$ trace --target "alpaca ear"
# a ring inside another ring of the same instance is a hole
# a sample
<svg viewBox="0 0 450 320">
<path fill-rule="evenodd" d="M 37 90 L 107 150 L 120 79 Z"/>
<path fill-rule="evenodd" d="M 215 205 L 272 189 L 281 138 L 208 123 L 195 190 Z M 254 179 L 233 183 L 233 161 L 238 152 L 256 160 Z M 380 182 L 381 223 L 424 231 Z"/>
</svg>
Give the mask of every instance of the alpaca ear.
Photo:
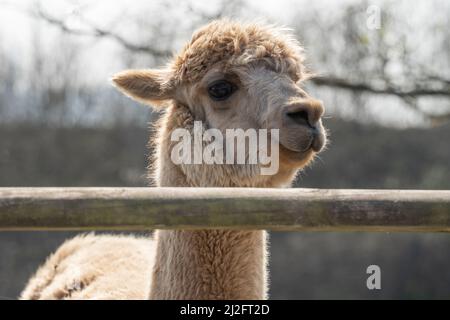
<svg viewBox="0 0 450 320">
<path fill-rule="evenodd" d="M 156 106 L 160 106 L 167 100 L 172 98 L 175 92 L 175 88 L 171 80 L 171 73 L 167 70 L 147 69 L 145 70 L 129 70 L 123 71 L 113 76 L 112 81 L 117 88 L 126 95 L 139 102 Z"/>
</svg>

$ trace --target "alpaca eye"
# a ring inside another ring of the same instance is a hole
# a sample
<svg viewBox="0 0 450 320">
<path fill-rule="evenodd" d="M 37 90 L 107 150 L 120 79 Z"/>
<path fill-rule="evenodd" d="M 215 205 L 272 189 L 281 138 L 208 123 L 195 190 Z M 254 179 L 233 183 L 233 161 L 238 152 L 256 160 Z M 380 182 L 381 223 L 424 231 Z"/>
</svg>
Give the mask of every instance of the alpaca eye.
<svg viewBox="0 0 450 320">
<path fill-rule="evenodd" d="M 237 90 L 236 86 L 232 83 L 225 80 L 220 80 L 215 82 L 208 87 L 208 92 L 210 96 L 213 100 L 220 101 L 227 99 L 230 96 Z"/>
</svg>

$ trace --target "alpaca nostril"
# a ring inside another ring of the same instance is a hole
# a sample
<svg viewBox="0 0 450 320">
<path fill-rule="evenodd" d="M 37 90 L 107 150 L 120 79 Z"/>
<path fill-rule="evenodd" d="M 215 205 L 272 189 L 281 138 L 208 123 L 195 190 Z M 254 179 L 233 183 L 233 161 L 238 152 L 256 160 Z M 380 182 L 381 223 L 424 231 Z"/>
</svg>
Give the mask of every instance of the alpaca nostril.
<svg viewBox="0 0 450 320">
<path fill-rule="evenodd" d="M 286 116 L 292 120 L 297 124 L 306 126 L 313 127 L 310 123 L 309 120 L 309 116 L 307 111 L 303 110 L 299 110 L 299 111 L 290 112 L 286 113 Z"/>
</svg>

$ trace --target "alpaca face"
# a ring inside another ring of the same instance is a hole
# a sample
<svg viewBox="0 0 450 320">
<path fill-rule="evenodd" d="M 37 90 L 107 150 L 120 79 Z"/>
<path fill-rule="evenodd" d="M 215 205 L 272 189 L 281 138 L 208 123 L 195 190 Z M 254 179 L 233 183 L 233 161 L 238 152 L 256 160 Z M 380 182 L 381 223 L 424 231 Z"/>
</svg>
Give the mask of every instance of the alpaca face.
<svg viewBox="0 0 450 320">
<path fill-rule="evenodd" d="M 286 180 L 290 179 L 295 171 L 304 166 L 322 149 L 326 142 L 326 136 L 321 120 L 324 110 L 322 103 L 310 97 L 301 89 L 300 84 L 304 78 L 302 50 L 298 43 L 281 30 L 255 25 L 246 25 L 225 21 L 217 21 L 206 26 L 194 35 L 191 41 L 167 68 L 158 70 L 133 70 L 120 73 L 113 78 L 115 85 L 127 95 L 138 101 L 155 106 L 168 105 L 172 104 L 185 109 L 195 121 L 201 121 L 205 129 L 217 129 L 224 134 L 229 129 L 255 129 L 278 130 L 279 163 L 280 169 Z M 241 172 L 254 180 L 254 167 L 247 166 L 244 170 L 233 168 L 232 172 Z M 235 178 L 241 179 L 238 173 Z M 195 170 L 202 169 L 198 165 Z"/>
<path fill-rule="evenodd" d="M 312 156 L 323 148 L 326 142 L 326 137 L 321 118 L 325 109 L 320 101 L 311 98 L 300 87 L 298 81 L 289 74 L 274 70 L 264 62 L 254 62 L 248 65 L 232 67 L 224 67 L 219 64 L 207 72 L 198 83 L 181 86 L 177 92 L 177 98 L 181 104 L 187 106 L 196 119 L 205 122 L 207 128 L 219 129 L 224 135 L 226 130 L 240 128 L 244 130 L 251 129 L 279 129 L 279 143 L 283 158 L 291 165 L 303 166 Z"/>
</svg>

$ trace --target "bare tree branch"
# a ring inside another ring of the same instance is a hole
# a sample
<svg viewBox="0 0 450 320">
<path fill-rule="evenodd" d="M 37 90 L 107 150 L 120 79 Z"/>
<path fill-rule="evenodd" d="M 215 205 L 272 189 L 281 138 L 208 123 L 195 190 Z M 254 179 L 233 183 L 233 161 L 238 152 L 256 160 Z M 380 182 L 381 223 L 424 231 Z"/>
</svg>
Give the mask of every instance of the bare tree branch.
<svg viewBox="0 0 450 320">
<path fill-rule="evenodd" d="M 450 88 L 448 84 L 446 84 L 446 88 L 437 89 L 429 88 L 422 88 L 420 87 L 408 90 L 404 90 L 393 86 L 387 86 L 382 88 L 378 88 L 371 85 L 367 83 L 357 82 L 353 82 L 346 79 L 329 76 L 327 77 L 322 77 L 312 78 L 311 81 L 315 84 L 319 86 L 325 86 L 338 88 L 351 90 L 357 92 L 367 92 L 375 94 L 382 94 L 393 95 L 398 96 L 402 98 L 408 97 L 431 96 L 450 96 Z M 443 84 L 446 81 L 442 80 Z"/>
<path fill-rule="evenodd" d="M 155 46 L 147 45 L 142 45 L 130 42 L 120 35 L 105 29 L 103 29 L 85 20 L 84 21 L 89 28 L 89 30 L 84 30 L 71 28 L 64 19 L 60 19 L 53 16 L 44 11 L 40 6 L 37 6 L 35 11 L 27 11 L 33 16 L 41 19 L 54 26 L 59 28 L 63 32 L 75 35 L 84 36 L 88 36 L 100 38 L 108 38 L 114 40 L 128 50 L 135 52 L 141 52 L 146 53 L 158 58 L 171 56 L 172 51 L 165 49 L 160 49 Z M 221 6 L 214 14 L 208 14 L 198 9 L 193 7 L 191 3 L 186 3 L 187 9 L 190 13 L 198 17 L 202 21 L 210 21 L 236 11 L 237 8 L 243 9 L 246 5 L 240 0 L 229 0 L 221 2 Z"/>
<path fill-rule="evenodd" d="M 159 49 L 153 46 L 149 46 L 136 44 L 130 42 L 123 37 L 117 34 L 107 30 L 98 27 L 88 23 L 90 30 L 86 30 L 76 29 L 69 27 L 65 21 L 52 16 L 43 11 L 40 7 L 36 9 L 38 10 L 30 12 L 35 16 L 57 27 L 64 32 L 75 35 L 84 36 L 88 36 L 100 38 L 108 38 L 114 40 L 125 48 L 131 51 L 136 52 L 142 52 L 150 54 L 156 57 L 166 57 L 172 55 L 170 50 Z"/>
</svg>

